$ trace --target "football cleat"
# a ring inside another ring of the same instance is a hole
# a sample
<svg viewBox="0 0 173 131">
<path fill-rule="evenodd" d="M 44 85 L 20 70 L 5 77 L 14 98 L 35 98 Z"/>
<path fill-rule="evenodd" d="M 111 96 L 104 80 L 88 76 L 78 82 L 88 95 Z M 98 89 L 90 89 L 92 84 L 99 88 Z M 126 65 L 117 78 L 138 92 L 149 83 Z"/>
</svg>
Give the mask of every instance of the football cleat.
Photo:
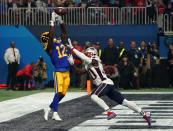
<svg viewBox="0 0 173 131">
<path fill-rule="evenodd" d="M 107 112 L 107 120 L 109 120 L 116 117 L 117 116 L 116 113 L 112 112 Z"/>
<path fill-rule="evenodd" d="M 54 120 L 58 121 L 62 121 L 62 120 L 56 111 L 55 113 L 54 111 L 52 118 Z"/>
<path fill-rule="evenodd" d="M 145 113 L 143 117 L 148 124 L 149 129 L 151 126 L 151 113 L 149 112 L 145 112 Z"/>
<path fill-rule="evenodd" d="M 50 111 L 51 113 L 51 108 L 49 107 L 48 109 L 44 109 L 44 118 L 47 122 L 49 115 Z"/>
</svg>

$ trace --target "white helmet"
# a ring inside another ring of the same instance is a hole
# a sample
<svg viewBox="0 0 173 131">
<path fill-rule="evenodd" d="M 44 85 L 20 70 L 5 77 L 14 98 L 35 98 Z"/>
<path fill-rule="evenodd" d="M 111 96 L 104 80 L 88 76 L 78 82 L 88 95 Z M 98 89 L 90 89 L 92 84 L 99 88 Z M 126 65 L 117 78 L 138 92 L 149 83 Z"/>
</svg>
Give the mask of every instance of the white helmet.
<svg viewBox="0 0 173 131">
<path fill-rule="evenodd" d="M 97 51 L 94 47 L 90 47 L 85 50 L 85 54 L 86 56 L 92 58 L 90 59 L 94 59 L 98 61 L 99 62 L 101 62 L 100 58 L 98 56 Z"/>
<path fill-rule="evenodd" d="M 85 50 L 85 54 L 89 57 L 97 56 L 97 51 L 94 47 L 90 47 Z"/>
</svg>

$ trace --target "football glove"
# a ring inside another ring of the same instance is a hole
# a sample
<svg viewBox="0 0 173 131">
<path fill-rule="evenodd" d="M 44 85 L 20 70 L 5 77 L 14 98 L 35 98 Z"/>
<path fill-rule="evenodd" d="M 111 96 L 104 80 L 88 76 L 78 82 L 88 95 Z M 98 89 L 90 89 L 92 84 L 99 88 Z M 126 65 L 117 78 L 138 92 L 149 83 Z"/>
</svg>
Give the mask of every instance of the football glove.
<svg viewBox="0 0 173 131">
<path fill-rule="evenodd" d="M 73 49 L 74 48 L 71 42 L 71 40 L 72 39 L 68 38 L 68 45 L 67 46 L 71 49 Z"/>
<path fill-rule="evenodd" d="M 53 11 L 51 15 L 51 21 L 56 22 L 54 21 L 58 21 L 60 25 L 61 24 L 64 23 L 61 16 L 57 14 Z"/>
<path fill-rule="evenodd" d="M 54 27 L 54 21 L 52 20 L 50 20 L 50 26 Z"/>
<path fill-rule="evenodd" d="M 53 11 L 51 15 L 51 21 L 55 22 L 58 16 L 58 15 Z"/>
</svg>

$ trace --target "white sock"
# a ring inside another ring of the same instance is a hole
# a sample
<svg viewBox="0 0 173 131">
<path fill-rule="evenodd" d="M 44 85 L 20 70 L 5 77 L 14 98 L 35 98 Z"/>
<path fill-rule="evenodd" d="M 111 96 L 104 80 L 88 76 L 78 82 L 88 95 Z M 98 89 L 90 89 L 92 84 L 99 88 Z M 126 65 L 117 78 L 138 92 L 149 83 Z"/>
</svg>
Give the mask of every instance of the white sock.
<svg viewBox="0 0 173 131">
<path fill-rule="evenodd" d="M 127 107 L 141 114 L 142 116 L 143 114 L 143 113 L 142 109 L 133 102 L 131 101 L 127 101 L 129 100 L 124 99 L 122 105 Z"/>
<path fill-rule="evenodd" d="M 100 98 L 96 95 L 94 93 L 92 96 L 91 94 L 91 99 L 96 103 L 102 108 L 106 111 L 110 109 L 109 108 L 107 104 Z"/>
</svg>

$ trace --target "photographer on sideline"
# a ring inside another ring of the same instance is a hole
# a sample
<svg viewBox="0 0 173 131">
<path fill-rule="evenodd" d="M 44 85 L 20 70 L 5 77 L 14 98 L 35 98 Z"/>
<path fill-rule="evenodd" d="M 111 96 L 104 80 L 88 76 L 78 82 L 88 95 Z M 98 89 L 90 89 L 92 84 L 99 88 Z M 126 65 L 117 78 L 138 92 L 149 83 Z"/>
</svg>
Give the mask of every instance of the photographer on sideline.
<svg viewBox="0 0 173 131">
<path fill-rule="evenodd" d="M 36 89 L 43 89 L 44 87 L 44 82 L 47 78 L 47 74 L 46 69 L 47 71 L 47 66 L 45 62 L 44 61 L 43 57 L 40 57 L 37 63 L 36 64 L 34 74 L 35 85 Z"/>
<path fill-rule="evenodd" d="M 23 90 L 21 89 L 26 90 L 31 89 L 29 87 L 29 83 L 30 85 L 33 78 L 33 73 L 35 65 L 35 63 L 33 62 L 27 65 L 16 73 L 17 83 L 17 84 L 19 87 L 18 89 L 16 86 L 15 90 Z"/>
<path fill-rule="evenodd" d="M 157 67 L 157 66 L 160 62 L 160 56 L 159 52 L 157 48 L 157 45 L 154 41 L 151 45 L 150 41 L 146 46 L 145 44 L 145 48 L 142 48 L 141 46 L 141 51 L 140 49 L 141 54 L 145 54 L 144 55 L 141 55 L 140 68 L 140 85 L 143 87 L 148 87 L 155 86 L 154 82 L 155 77 L 157 77 L 154 72 L 155 72 L 155 67 Z M 145 53 L 144 52 L 145 49 Z"/>
</svg>

